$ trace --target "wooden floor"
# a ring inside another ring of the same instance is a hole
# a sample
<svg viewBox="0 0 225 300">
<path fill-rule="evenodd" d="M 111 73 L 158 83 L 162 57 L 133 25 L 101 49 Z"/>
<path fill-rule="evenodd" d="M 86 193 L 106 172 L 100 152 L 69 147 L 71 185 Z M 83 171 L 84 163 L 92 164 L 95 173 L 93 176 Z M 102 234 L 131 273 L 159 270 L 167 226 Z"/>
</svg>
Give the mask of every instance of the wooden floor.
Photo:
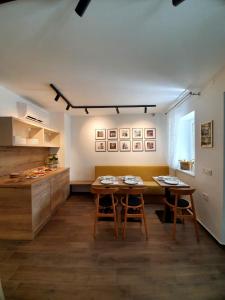
<svg viewBox="0 0 225 300">
<path fill-rule="evenodd" d="M 201 242 L 197 244 L 191 223 L 178 225 L 178 242 L 171 241 L 171 224 L 161 224 L 154 212 L 156 205 L 147 205 L 147 209 L 149 233 L 149 241 L 145 241 L 143 227 L 141 232 L 139 223 L 128 223 L 127 240 L 122 242 L 121 237 L 117 242 L 113 238 L 113 224 L 109 222 L 102 222 L 98 227 L 97 239 L 95 242 L 92 236 L 94 205 L 91 197 L 86 195 L 78 195 L 70 198 L 56 213 L 34 241 L 25 242 L 13 241 L 0 241 L 0 274 L 6 299 L 37 300 L 53 299 L 58 300 L 74 299 L 79 300 L 150 300 L 185 299 L 196 300 L 219 300 L 225 299 L 225 252 L 202 228 L 200 234 Z"/>
</svg>

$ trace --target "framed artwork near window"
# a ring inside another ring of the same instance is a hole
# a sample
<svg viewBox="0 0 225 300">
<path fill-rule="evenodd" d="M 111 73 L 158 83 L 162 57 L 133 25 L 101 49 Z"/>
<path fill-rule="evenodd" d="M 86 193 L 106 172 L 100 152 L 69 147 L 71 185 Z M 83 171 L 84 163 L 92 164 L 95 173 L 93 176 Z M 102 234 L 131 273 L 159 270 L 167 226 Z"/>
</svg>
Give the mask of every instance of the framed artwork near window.
<svg viewBox="0 0 225 300">
<path fill-rule="evenodd" d="M 143 129 L 141 128 L 132 128 L 132 138 L 135 139 L 143 139 Z"/>
<path fill-rule="evenodd" d="M 202 123 L 201 126 L 201 147 L 204 148 L 212 148 L 213 146 L 213 121 L 208 121 L 210 122 Z"/>
<path fill-rule="evenodd" d="M 132 151 L 135 152 L 142 152 L 143 150 L 143 141 L 137 140 L 133 140 L 132 143 L 133 141 L 132 147 Z"/>
<path fill-rule="evenodd" d="M 107 136 L 108 140 L 118 139 L 118 129 L 116 128 L 112 129 L 107 129 Z"/>
<path fill-rule="evenodd" d="M 147 139 L 156 139 L 156 128 L 144 128 L 144 138 Z"/>
<path fill-rule="evenodd" d="M 129 141 L 123 140 L 125 141 L 120 141 L 120 152 L 130 152 L 131 150 L 131 141 Z"/>
<path fill-rule="evenodd" d="M 116 141 L 108 141 L 108 146 L 107 144 L 108 148 L 107 146 L 108 152 L 118 152 L 118 142 Z"/>
<path fill-rule="evenodd" d="M 96 141 L 95 144 L 95 151 L 98 152 L 106 152 L 106 141 Z"/>
<path fill-rule="evenodd" d="M 106 138 L 106 130 L 104 129 L 96 129 L 95 132 L 95 139 L 98 140 L 105 140 Z"/>
<path fill-rule="evenodd" d="M 119 131 L 119 136 L 120 140 L 130 139 L 130 128 L 120 128 Z"/>
<path fill-rule="evenodd" d="M 144 144 L 145 142 L 145 151 L 147 152 L 156 151 L 156 140 L 145 140 Z"/>
</svg>

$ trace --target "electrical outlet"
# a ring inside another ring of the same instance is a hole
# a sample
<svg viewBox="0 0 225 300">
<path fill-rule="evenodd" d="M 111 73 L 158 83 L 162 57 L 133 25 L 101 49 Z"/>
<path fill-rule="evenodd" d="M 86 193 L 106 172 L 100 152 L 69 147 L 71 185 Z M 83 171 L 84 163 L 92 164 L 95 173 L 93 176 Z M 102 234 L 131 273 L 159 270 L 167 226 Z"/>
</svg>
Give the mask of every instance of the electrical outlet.
<svg viewBox="0 0 225 300">
<path fill-rule="evenodd" d="M 203 173 L 208 176 L 212 176 L 212 169 L 204 168 L 203 169 Z"/>
<path fill-rule="evenodd" d="M 209 198 L 207 193 L 202 193 L 202 197 L 204 201 L 205 200 L 207 203 L 209 200 Z"/>
</svg>

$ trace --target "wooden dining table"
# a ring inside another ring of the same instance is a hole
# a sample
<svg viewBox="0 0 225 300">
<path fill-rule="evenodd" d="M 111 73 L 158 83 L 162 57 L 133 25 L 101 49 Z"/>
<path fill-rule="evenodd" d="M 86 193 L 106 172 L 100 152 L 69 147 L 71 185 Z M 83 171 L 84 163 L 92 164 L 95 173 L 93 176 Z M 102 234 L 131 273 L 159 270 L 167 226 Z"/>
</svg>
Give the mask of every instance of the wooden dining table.
<svg viewBox="0 0 225 300">
<path fill-rule="evenodd" d="M 124 182 L 123 176 L 113 176 L 114 178 L 114 180 L 110 182 L 112 183 L 103 184 L 101 181 L 101 177 L 99 177 L 93 182 L 91 186 L 94 188 L 107 187 L 123 188 L 134 187 L 146 187 L 143 182 L 143 181 L 140 176 L 135 176 L 137 180 L 137 184 L 128 184 Z"/>
<path fill-rule="evenodd" d="M 179 179 L 179 178 L 171 176 L 156 176 L 158 177 L 153 177 L 153 179 L 160 187 L 164 188 L 165 192 L 165 197 L 167 200 L 168 201 L 170 199 L 171 195 L 170 189 L 173 188 L 187 188 L 191 186 Z M 173 221 L 173 216 L 169 207 L 166 204 L 165 209 L 165 216 L 163 210 L 157 210 L 156 213 L 159 218 L 161 222 L 166 223 L 172 223 Z M 166 183 L 168 182 L 162 178 L 166 178 L 170 177 L 176 181 L 178 182 L 175 184 Z"/>
</svg>

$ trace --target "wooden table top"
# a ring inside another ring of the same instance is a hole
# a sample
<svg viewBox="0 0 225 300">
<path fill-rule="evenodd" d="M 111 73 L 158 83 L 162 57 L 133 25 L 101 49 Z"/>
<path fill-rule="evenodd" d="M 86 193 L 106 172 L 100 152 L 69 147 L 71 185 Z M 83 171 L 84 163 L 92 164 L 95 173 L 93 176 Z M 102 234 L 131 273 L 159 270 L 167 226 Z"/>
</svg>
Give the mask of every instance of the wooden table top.
<svg viewBox="0 0 225 300">
<path fill-rule="evenodd" d="M 143 182 L 143 181 L 140 176 L 139 178 L 138 176 L 136 177 L 138 180 L 139 181 L 138 184 L 126 184 L 123 180 L 121 176 L 115 176 L 116 180 L 115 179 L 114 183 L 108 184 L 102 184 L 100 180 L 100 177 L 95 180 L 92 184 L 92 187 L 118 187 L 122 188 L 129 187 L 146 187 Z"/>
<path fill-rule="evenodd" d="M 162 187 L 167 188 L 186 188 L 191 186 L 187 184 L 179 179 L 180 178 L 174 177 L 174 179 L 176 179 L 178 180 L 178 184 L 174 185 L 176 184 L 169 184 L 162 180 L 159 180 L 158 177 L 153 177 L 153 180 Z"/>
</svg>

